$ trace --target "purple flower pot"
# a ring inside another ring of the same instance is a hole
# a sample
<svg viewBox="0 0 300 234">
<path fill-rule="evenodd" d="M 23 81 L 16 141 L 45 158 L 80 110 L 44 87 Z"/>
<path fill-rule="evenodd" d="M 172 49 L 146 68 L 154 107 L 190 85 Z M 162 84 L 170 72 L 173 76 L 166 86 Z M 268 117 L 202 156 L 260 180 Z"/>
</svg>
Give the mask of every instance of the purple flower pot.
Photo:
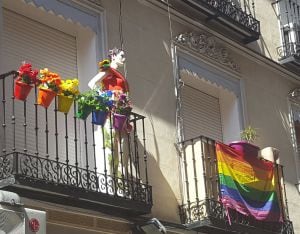
<svg viewBox="0 0 300 234">
<path fill-rule="evenodd" d="M 125 115 L 123 115 L 115 113 L 113 116 L 113 127 L 117 130 L 121 131 L 125 128 L 127 120 L 128 117 Z"/>
<path fill-rule="evenodd" d="M 249 157 L 258 157 L 258 153 L 260 149 L 259 147 L 249 143 L 245 141 L 236 141 L 232 142 L 228 145 L 240 153 L 244 156 Z"/>
</svg>

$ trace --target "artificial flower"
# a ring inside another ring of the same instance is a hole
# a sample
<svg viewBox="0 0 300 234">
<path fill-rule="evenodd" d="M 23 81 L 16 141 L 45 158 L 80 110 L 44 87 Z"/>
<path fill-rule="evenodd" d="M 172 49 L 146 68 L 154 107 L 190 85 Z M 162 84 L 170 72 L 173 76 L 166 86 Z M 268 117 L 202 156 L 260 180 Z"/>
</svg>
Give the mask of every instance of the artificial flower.
<svg viewBox="0 0 300 234">
<path fill-rule="evenodd" d="M 104 70 L 109 68 L 110 66 L 110 60 L 106 59 L 104 60 L 100 62 L 99 62 L 98 66 L 99 65 L 100 70 Z"/>
<path fill-rule="evenodd" d="M 32 65 L 29 63 L 23 62 L 21 66 L 19 67 L 18 71 L 19 75 L 17 79 L 17 81 L 19 81 L 30 85 L 33 84 L 37 84 L 38 82 L 37 76 L 38 74 L 38 70 L 32 70 Z"/>
<path fill-rule="evenodd" d="M 57 93 L 60 93 L 61 78 L 57 73 L 51 72 L 47 69 L 49 68 L 45 68 L 40 70 L 40 79 L 41 85 L 38 87 L 44 89 L 49 89 Z"/>
<path fill-rule="evenodd" d="M 127 94 L 123 93 L 114 92 L 114 105 L 113 109 L 115 113 L 126 115 L 128 115 L 130 114 L 132 109 L 131 102 Z"/>
<path fill-rule="evenodd" d="M 79 93 L 78 84 L 79 86 L 79 80 L 75 78 L 76 79 L 72 79 L 62 80 L 60 85 L 61 93 L 62 95 L 67 96 L 71 96 L 73 97 L 78 95 Z"/>
</svg>

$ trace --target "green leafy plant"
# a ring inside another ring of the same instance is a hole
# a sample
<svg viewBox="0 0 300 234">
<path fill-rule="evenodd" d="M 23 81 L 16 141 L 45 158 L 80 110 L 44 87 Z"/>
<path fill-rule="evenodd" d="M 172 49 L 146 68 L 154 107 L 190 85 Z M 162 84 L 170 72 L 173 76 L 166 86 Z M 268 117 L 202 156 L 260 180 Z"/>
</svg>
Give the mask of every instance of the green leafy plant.
<svg viewBox="0 0 300 234">
<path fill-rule="evenodd" d="M 105 111 L 109 111 L 109 107 L 105 102 L 105 98 L 101 96 L 99 96 L 98 92 L 95 90 L 89 90 L 89 91 L 79 94 L 76 99 L 78 104 L 78 112 L 80 112 L 82 108 L 88 108 L 94 111 L 99 111 L 97 110 Z"/>
<path fill-rule="evenodd" d="M 89 114 L 94 110 L 96 109 L 96 100 L 97 102 L 96 95 L 97 95 L 96 91 L 92 90 L 89 90 L 89 91 L 82 93 L 76 97 L 78 108 L 76 115 L 77 117 L 82 119 L 86 119 Z"/>
<path fill-rule="evenodd" d="M 258 135 L 256 129 L 252 127 L 249 125 L 248 127 L 244 129 L 241 133 L 241 139 L 247 141 L 249 143 L 253 143 L 258 137 Z"/>
</svg>

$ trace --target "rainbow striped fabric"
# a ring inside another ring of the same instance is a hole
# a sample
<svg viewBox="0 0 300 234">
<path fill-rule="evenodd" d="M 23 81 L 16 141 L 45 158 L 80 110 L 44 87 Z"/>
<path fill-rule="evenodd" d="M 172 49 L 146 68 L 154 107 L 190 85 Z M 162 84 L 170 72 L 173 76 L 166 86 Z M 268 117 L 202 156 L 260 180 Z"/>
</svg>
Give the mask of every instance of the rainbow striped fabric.
<svg viewBox="0 0 300 234">
<path fill-rule="evenodd" d="M 254 157 L 250 159 L 241 155 L 235 150 L 228 146 L 221 143 L 216 143 L 216 150 L 219 176 L 221 193 L 221 201 L 226 209 L 233 209 L 247 216 L 251 216 L 258 220 L 265 221 L 282 221 L 281 209 L 279 205 L 278 192 L 278 182 L 276 179 L 275 169 L 273 163 L 271 162 L 261 160 Z"/>
</svg>

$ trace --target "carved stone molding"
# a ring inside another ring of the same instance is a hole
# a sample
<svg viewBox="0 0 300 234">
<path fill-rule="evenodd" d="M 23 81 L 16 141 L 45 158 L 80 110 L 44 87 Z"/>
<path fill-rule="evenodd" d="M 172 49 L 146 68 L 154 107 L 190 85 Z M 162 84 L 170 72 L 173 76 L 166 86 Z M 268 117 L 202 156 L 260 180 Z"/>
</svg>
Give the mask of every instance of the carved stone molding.
<svg viewBox="0 0 300 234">
<path fill-rule="evenodd" d="M 239 67 L 233 60 L 229 55 L 227 49 L 219 45 L 218 44 L 212 36 L 209 36 L 202 33 L 188 32 L 177 35 L 174 40 L 174 41 L 180 45 L 182 45 L 200 54 L 210 58 L 211 59 L 227 67 L 236 72 L 240 72 L 240 68 Z"/>
</svg>

